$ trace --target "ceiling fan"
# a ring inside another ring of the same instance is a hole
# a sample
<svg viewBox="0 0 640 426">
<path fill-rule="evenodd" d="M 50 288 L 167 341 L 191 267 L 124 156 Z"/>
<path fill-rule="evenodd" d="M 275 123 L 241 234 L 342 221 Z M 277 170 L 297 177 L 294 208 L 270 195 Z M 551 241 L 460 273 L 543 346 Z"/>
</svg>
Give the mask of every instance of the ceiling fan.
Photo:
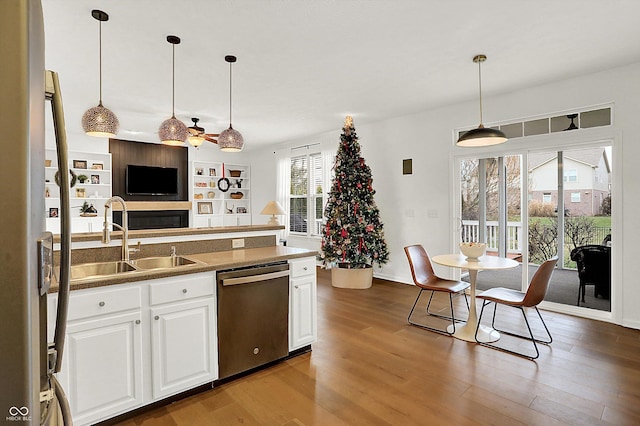
<svg viewBox="0 0 640 426">
<path fill-rule="evenodd" d="M 193 126 L 188 127 L 189 137 L 190 142 L 196 146 L 198 146 L 193 143 L 192 139 L 196 139 L 205 140 L 216 144 L 218 143 L 216 138 L 220 135 L 219 134 L 209 133 L 205 133 L 205 129 L 197 125 L 198 121 L 201 121 L 196 117 L 190 118 L 193 122 Z M 198 145 L 202 142 L 200 141 Z"/>
</svg>

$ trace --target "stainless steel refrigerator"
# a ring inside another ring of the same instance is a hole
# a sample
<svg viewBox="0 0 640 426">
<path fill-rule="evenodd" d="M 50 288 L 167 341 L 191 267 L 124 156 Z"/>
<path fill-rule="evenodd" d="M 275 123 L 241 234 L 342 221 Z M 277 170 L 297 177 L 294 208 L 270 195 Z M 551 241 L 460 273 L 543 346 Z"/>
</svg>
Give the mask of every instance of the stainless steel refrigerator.
<svg viewBox="0 0 640 426">
<path fill-rule="evenodd" d="M 1 0 L 0 5 L 0 368 L 0 421 L 9 424 L 71 424 L 67 400 L 52 373 L 59 371 L 65 332 L 70 256 L 70 239 L 69 194 L 62 188 L 70 188 L 62 103 L 56 74 L 44 71 L 44 26 L 40 0 Z M 45 181 L 44 172 L 45 150 L 45 108 L 52 108 L 60 174 L 61 198 L 60 215 L 61 219 L 59 293 L 55 342 L 47 342 L 47 291 L 54 275 L 52 234 L 45 232 Z"/>
</svg>

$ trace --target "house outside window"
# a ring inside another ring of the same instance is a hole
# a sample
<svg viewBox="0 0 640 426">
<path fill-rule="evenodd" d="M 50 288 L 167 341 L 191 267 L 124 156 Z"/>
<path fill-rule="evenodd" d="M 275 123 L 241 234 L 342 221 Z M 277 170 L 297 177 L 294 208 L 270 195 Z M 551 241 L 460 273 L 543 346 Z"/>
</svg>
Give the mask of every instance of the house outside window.
<svg viewBox="0 0 640 426">
<path fill-rule="evenodd" d="M 293 233 L 302 234 L 309 236 L 320 236 L 324 204 L 323 171 L 322 157 L 320 153 L 314 153 L 291 158 L 290 175 L 291 180 L 289 200 L 289 231 Z"/>
<path fill-rule="evenodd" d="M 573 169 L 575 170 L 566 170 L 564 176 L 564 181 L 567 182 L 576 182 L 578 181 L 577 176 L 577 170 Z"/>
<path fill-rule="evenodd" d="M 543 196 L 543 203 L 550 203 L 552 202 L 552 198 L 551 193 L 544 193 Z"/>
<path fill-rule="evenodd" d="M 571 195 L 571 202 L 578 203 L 581 201 L 581 193 L 579 192 L 572 192 Z"/>
</svg>

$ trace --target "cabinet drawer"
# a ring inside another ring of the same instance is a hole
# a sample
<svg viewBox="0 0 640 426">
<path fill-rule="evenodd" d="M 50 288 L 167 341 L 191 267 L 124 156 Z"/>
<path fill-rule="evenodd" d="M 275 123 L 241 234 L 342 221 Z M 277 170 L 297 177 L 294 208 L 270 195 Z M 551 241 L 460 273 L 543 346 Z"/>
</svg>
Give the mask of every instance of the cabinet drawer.
<svg viewBox="0 0 640 426">
<path fill-rule="evenodd" d="M 314 258 L 306 258 L 298 260 L 290 260 L 290 274 L 292 278 L 296 278 L 296 277 L 314 274 L 316 273 L 316 264 Z"/>
<path fill-rule="evenodd" d="M 150 297 L 150 304 L 154 305 L 171 302 L 186 300 L 206 296 L 213 295 L 215 282 L 211 274 L 202 275 L 201 273 L 196 275 L 185 275 L 157 280 L 149 285 Z"/>
<path fill-rule="evenodd" d="M 125 288 L 90 290 L 82 290 L 71 293 L 69 301 L 68 318 L 69 321 L 133 309 L 139 309 L 141 306 L 141 294 L 140 287 L 135 286 Z"/>
</svg>

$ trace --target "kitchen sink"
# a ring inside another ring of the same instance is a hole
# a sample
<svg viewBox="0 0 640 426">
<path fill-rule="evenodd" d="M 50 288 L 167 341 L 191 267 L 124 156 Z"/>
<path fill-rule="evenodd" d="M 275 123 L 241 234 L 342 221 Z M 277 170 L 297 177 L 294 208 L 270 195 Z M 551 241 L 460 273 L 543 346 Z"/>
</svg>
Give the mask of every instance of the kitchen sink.
<svg viewBox="0 0 640 426">
<path fill-rule="evenodd" d="M 79 279 L 93 277 L 97 277 L 135 271 L 137 268 L 127 262 L 119 261 L 114 261 L 112 262 L 104 262 L 88 263 L 73 265 L 71 267 L 70 279 Z"/>
<path fill-rule="evenodd" d="M 198 263 L 198 262 L 191 260 L 182 256 L 163 256 L 161 257 L 154 257 L 144 258 L 137 260 L 133 262 L 138 269 L 145 270 L 152 269 L 171 268 L 181 266 L 194 265 Z"/>
</svg>

